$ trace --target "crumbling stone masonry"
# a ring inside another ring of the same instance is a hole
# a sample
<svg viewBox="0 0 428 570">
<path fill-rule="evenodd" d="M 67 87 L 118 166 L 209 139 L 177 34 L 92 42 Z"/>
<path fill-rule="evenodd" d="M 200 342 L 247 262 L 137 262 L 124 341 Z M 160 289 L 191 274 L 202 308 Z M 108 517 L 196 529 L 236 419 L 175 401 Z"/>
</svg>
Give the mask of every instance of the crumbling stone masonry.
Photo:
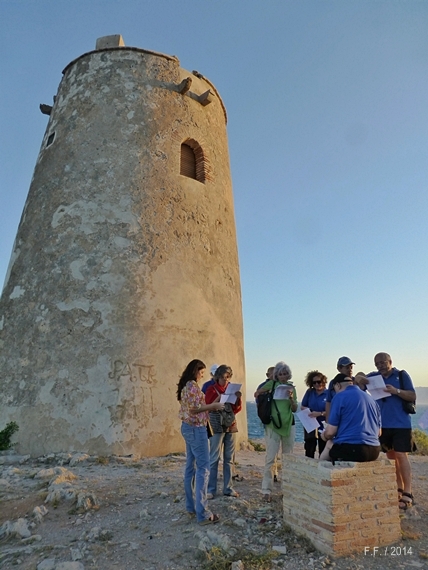
<svg viewBox="0 0 428 570">
<path fill-rule="evenodd" d="M 329 555 L 342 556 L 354 553 L 371 555 L 376 547 L 386 546 L 401 540 L 401 532 L 396 489 L 395 466 L 389 460 L 385 459 L 365 463 L 339 462 L 334 466 L 329 462 L 319 462 L 314 459 L 285 454 L 282 472 L 284 523 L 297 533 L 306 536 L 318 550 Z"/>
<path fill-rule="evenodd" d="M 183 70 L 176 57 L 124 45 L 121 35 L 100 38 L 95 49 L 68 63 L 52 106 L 44 104 L 40 109 L 49 118 L 15 242 L 0 304 L 0 428 L 13 419 L 19 424 L 18 452 L 39 455 L 47 452 L 76 451 L 99 454 L 154 456 L 183 450 L 176 396 L 177 378 L 190 360 L 198 357 L 207 363 L 224 362 L 233 367 L 236 381 L 245 382 L 240 282 L 224 103 L 212 83 L 200 73 Z M 246 433 L 246 411 L 239 413 L 240 431 Z"/>
</svg>

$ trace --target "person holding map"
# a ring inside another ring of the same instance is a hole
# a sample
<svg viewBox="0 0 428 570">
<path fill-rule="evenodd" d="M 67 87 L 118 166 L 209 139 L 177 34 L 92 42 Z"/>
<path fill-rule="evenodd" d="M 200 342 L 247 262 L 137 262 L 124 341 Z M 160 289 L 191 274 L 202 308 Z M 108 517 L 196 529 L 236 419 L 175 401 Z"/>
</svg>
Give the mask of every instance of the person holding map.
<svg viewBox="0 0 428 570">
<path fill-rule="evenodd" d="M 382 421 L 382 434 L 380 440 L 382 448 L 388 458 L 395 462 L 397 484 L 399 500 L 399 508 L 405 510 L 413 505 L 411 466 L 407 454 L 413 450 L 411 419 L 409 414 L 403 407 L 404 402 L 416 402 L 416 393 L 411 378 L 407 372 L 393 367 L 391 357 L 388 353 L 380 352 L 374 356 L 374 362 L 378 372 L 374 372 L 367 375 L 369 382 L 368 388 L 371 392 L 370 382 L 380 374 L 385 384 L 383 391 L 383 397 L 377 400 L 380 406 Z"/>
<path fill-rule="evenodd" d="M 318 451 L 320 456 L 325 446 L 325 442 L 319 436 L 319 429 L 323 430 L 323 423 L 325 419 L 325 410 L 327 394 L 326 383 L 327 385 L 327 377 L 317 370 L 312 370 L 306 375 L 305 382 L 308 388 L 301 402 L 301 410 L 310 409 L 309 417 L 316 418 L 319 424 L 317 428 L 311 431 L 304 430 L 304 440 L 305 456 L 314 458 L 318 444 Z"/>
<path fill-rule="evenodd" d="M 282 455 L 292 453 L 295 439 L 295 426 L 293 412 L 297 412 L 297 397 L 295 388 L 291 382 L 292 374 L 290 367 L 284 362 L 281 361 L 276 364 L 273 375 L 273 379 L 269 381 L 255 392 L 254 397 L 257 398 L 262 392 L 274 390 L 272 409 L 272 420 L 269 424 L 265 425 L 265 434 L 266 450 L 264 474 L 262 482 L 263 501 L 267 502 L 271 502 L 271 495 L 273 488 L 273 467 L 276 455 L 282 445 Z"/>
<path fill-rule="evenodd" d="M 214 376 L 215 384 L 208 387 L 205 397 L 207 405 L 217 402 L 224 402 L 225 408 L 229 408 L 230 412 L 223 418 L 223 412 L 212 411 L 209 415 L 213 435 L 210 439 L 210 473 L 209 477 L 207 499 L 214 499 L 217 492 L 217 486 L 218 468 L 221 452 L 223 448 L 223 494 L 230 497 L 238 497 L 239 495 L 233 488 L 233 459 L 235 451 L 236 439 L 236 435 L 238 431 L 236 420 L 234 416 L 241 411 L 242 407 L 241 393 L 239 390 L 230 395 L 228 388 L 233 374 L 232 368 L 222 363 L 216 370 Z"/>
</svg>

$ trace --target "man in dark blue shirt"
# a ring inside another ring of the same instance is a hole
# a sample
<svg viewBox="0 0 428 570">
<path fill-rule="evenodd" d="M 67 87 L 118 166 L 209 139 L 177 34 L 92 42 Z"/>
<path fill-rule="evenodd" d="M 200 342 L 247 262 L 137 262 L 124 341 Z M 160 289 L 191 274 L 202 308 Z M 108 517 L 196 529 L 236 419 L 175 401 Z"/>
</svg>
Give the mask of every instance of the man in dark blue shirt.
<svg viewBox="0 0 428 570">
<path fill-rule="evenodd" d="M 388 459 L 395 461 L 397 484 L 399 496 L 399 508 L 405 510 L 413 504 L 411 467 L 407 453 L 411 451 L 413 446 L 412 435 L 412 427 L 410 415 L 403 409 L 403 401 L 416 402 L 416 394 L 412 381 L 408 373 L 402 369 L 400 383 L 400 371 L 392 365 L 392 360 L 389 354 L 382 352 L 375 355 L 374 362 L 378 372 L 369 374 L 368 377 L 377 374 L 381 374 L 385 382 L 385 392 L 392 396 L 378 400 L 381 412 L 382 422 L 382 434 L 380 439 L 382 450 L 386 452 Z"/>
<path fill-rule="evenodd" d="M 363 462 L 376 460 L 380 452 L 379 438 L 381 427 L 381 418 L 379 406 L 373 398 L 354 384 L 352 378 L 343 374 L 338 374 L 332 381 L 332 385 L 335 392 L 335 396 L 331 404 L 329 423 L 321 434 L 321 438 L 328 442 L 320 458 L 322 460 L 337 460 Z"/>
</svg>

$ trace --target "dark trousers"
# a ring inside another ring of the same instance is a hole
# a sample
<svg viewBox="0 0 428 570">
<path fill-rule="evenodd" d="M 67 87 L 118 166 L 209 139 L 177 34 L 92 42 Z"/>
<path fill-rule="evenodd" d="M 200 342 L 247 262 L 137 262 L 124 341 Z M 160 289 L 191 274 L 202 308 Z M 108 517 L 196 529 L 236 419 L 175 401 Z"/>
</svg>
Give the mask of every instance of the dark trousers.
<svg viewBox="0 0 428 570">
<path fill-rule="evenodd" d="M 363 444 L 353 444 L 343 443 L 341 444 L 334 444 L 330 451 L 330 458 L 337 461 L 338 460 L 346 461 L 363 462 L 373 461 L 378 458 L 381 448 L 380 446 L 371 446 Z"/>
<path fill-rule="evenodd" d="M 316 450 L 318 444 L 318 452 L 320 456 L 324 449 L 326 442 L 319 437 L 317 437 L 317 430 L 312 430 L 314 431 L 308 433 L 305 429 L 304 432 L 304 442 L 305 456 L 308 457 L 314 458 Z"/>
</svg>

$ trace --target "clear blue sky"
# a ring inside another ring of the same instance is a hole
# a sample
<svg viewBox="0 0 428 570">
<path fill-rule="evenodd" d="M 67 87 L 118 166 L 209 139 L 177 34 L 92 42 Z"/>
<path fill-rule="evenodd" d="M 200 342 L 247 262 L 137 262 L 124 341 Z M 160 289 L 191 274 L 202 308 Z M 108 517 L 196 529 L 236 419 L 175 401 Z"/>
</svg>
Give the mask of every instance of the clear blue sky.
<svg viewBox="0 0 428 570">
<path fill-rule="evenodd" d="M 94 49 L 96 37 L 121 33 L 126 44 L 178 56 L 184 69 L 200 71 L 214 83 L 226 104 L 229 118 L 228 131 L 241 271 L 248 397 L 263 378 L 267 366 L 284 359 L 291 367 L 300 398 L 303 392 L 303 379 L 307 371 L 316 367 L 332 378 L 338 356 L 349 355 L 356 363 L 356 370 L 372 371 L 375 351 L 390 351 L 396 366 L 408 370 L 417 386 L 428 386 L 427 339 L 428 280 L 427 261 L 428 239 L 428 1 L 360 0 L 217 0 L 211 3 L 198 0 L 89 0 L 0 0 L 1 41 L 0 188 L 0 280 L 2 284 L 47 120 L 38 109 L 40 103 L 51 104 L 66 64 L 83 53 Z"/>
</svg>

